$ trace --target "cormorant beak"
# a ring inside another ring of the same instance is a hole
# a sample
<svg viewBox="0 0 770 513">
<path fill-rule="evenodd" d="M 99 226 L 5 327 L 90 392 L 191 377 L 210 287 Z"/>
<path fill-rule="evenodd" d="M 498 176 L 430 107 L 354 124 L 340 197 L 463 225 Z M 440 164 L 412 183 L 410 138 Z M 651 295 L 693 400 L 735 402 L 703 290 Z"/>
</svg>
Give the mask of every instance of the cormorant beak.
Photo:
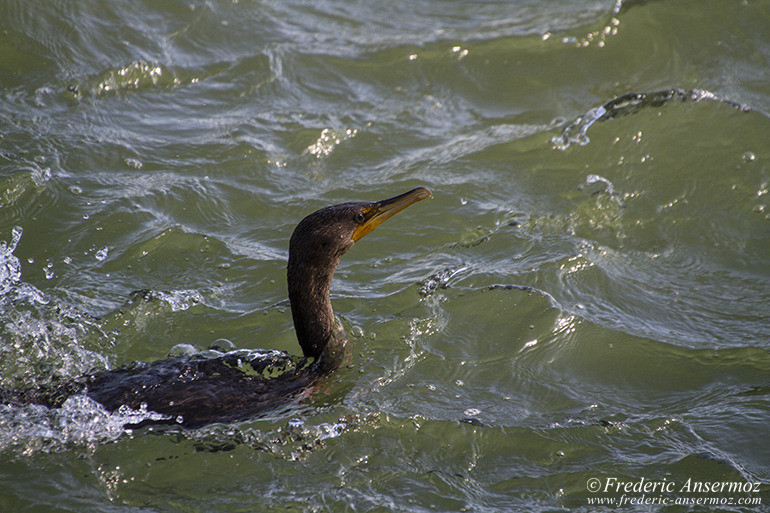
<svg viewBox="0 0 770 513">
<path fill-rule="evenodd" d="M 431 191 L 425 187 L 419 187 L 410 191 L 392 198 L 373 203 L 363 211 L 366 218 L 355 230 L 351 238 L 356 242 L 363 237 L 368 234 L 386 220 L 411 205 L 426 198 L 432 197 Z"/>
</svg>

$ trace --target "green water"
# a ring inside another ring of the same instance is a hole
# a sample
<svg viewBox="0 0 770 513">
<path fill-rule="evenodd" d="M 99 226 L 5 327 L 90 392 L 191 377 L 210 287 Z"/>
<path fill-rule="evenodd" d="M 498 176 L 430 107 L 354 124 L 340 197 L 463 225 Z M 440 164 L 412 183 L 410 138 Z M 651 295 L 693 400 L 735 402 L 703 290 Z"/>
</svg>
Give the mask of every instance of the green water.
<svg viewBox="0 0 770 513">
<path fill-rule="evenodd" d="M 0 512 L 503 511 L 770 511 L 770 3 L 763 1 L 625 1 L 413 2 L 269 1 L 25 1 L 0 3 L 0 242 L 0 387 L 39 386 L 132 361 L 161 359 L 181 343 L 203 350 L 222 337 L 238 347 L 298 351 L 286 299 L 285 268 L 289 236 L 300 218 L 329 203 L 386 198 L 423 184 L 435 195 L 394 217 L 346 254 L 335 277 L 332 300 L 355 346 L 351 365 L 336 372 L 313 398 L 252 421 L 191 431 L 125 431 L 125 418 L 76 396 L 60 409 L 0 406 Z M 732 483 L 741 490 L 697 491 L 692 483 Z M 613 111 L 607 102 L 629 93 L 647 94 Z M 595 500 L 643 499 L 648 504 L 598 505 Z M 658 102 L 652 92 L 679 90 Z M 645 481 L 660 487 L 644 494 Z"/>
</svg>

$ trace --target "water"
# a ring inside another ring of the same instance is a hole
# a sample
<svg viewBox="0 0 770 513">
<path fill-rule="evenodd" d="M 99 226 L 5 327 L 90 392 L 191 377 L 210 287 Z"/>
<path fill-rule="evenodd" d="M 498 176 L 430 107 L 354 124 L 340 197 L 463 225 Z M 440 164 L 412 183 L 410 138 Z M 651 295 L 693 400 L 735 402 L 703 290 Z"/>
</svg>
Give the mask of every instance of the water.
<svg viewBox="0 0 770 513">
<path fill-rule="evenodd" d="M 122 425 L 151 412 L 106 410 L 75 396 L 60 409 L 0 407 L 0 510 L 97 512 L 244 511 L 700 511 L 768 510 L 770 376 L 770 4 L 761 1 L 343 2 L 334 1 L 78 2 L 7 1 L 0 10 L 0 386 L 39 386 L 132 361 L 218 346 L 298 352 L 286 300 L 285 265 L 289 235 L 298 220 L 318 207 L 343 201 L 382 199 L 424 184 L 436 197 L 403 211 L 345 255 L 332 289 L 335 307 L 356 344 L 353 359 L 313 399 L 253 421 L 192 431 L 126 431 Z M 647 497 L 651 504 L 597 505 L 595 499 L 622 500 L 617 482 L 632 484 L 626 499 Z M 749 487 L 705 494 L 692 483 L 726 482 Z M 645 481 L 669 488 L 645 493 L 632 489 Z"/>
</svg>

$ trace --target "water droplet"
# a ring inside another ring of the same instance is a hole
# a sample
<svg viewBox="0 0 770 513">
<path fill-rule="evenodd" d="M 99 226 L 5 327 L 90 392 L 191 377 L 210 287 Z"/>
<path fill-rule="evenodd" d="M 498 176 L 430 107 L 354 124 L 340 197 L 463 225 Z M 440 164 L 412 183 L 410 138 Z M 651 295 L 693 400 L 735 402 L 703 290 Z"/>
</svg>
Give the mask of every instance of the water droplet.
<svg viewBox="0 0 770 513">
<path fill-rule="evenodd" d="M 107 257 L 108 256 L 109 248 L 108 247 L 104 247 L 96 252 L 95 254 L 95 258 L 100 261 L 104 261 Z"/>
</svg>

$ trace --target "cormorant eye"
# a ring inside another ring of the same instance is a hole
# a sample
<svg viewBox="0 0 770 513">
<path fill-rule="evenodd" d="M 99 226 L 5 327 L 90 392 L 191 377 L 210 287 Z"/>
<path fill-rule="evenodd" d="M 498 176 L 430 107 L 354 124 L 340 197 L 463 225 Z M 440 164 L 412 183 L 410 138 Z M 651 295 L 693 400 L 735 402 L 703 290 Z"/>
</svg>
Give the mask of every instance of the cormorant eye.
<svg viewBox="0 0 770 513">
<path fill-rule="evenodd" d="M 360 224 L 364 222 L 366 218 L 363 212 L 358 212 L 355 216 L 355 221 Z"/>
</svg>

